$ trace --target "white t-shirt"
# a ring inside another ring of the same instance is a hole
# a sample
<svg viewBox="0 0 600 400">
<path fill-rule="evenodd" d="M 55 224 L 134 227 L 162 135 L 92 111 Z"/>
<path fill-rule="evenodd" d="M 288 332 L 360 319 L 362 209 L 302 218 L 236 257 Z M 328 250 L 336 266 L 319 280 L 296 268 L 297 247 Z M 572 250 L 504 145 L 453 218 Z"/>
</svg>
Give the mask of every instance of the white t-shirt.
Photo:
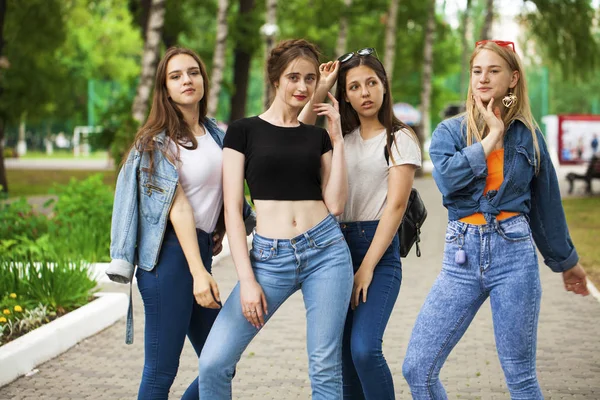
<svg viewBox="0 0 600 400">
<path fill-rule="evenodd" d="M 358 128 L 344 137 L 344 146 L 349 181 L 348 196 L 343 214 L 339 218 L 340 222 L 371 221 L 380 219 L 387 201 L 389 168 L 400 165 L 409 164 L 421 167 L 421 153 L 417 143 L 408 131 L 402 130 L 395 132 L 396 145 L 392 145 L 392 154 L 389 158 L 389 165 L 386 161 L 384 150 L 386 143 L 386 130 L 374 137 L 364 141 L 360 134 L 360 126 Z"/>
<path fill-rule="evenodd" d="M 198 144 L 196 149 L 190 150 L 179 145 L 179 160 L 176 164 L 179 176 L 179 182 L 194 211 L 195 227 L 209 233 L 214 231 L 223 203 L 222 176 L 222 150 L 207 131 L 205 135 L 196 137 Z M 177 155 L 174 142 L 170 142 L 171 154 Z"/>
</svg>

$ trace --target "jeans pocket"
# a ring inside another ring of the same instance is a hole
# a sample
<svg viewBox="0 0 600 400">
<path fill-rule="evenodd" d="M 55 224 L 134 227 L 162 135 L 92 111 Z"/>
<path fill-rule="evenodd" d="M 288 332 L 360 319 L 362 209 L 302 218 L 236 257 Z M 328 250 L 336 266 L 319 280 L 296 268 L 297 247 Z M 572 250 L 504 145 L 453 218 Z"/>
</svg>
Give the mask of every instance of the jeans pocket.
<svg viewBox="0 0 600 400">
<path fill-rule="evenodd" d="M 317 248 L 322 249 L 328 247 L 344 240 L 345 240 L 344 236 L 340 231 L 339 234 L 332 235 L 334 236 L 332 237 L 325 238 L 322 240 L 313 240 L 314 246 Z"/>
<path fill-rule="evenodd" d="M 531 233 L 529 226 L 526 222 L 522 222 L 518 223 L 504 226 L 500 225 L 497 230 L 499 235 L 504 239 L 510 242 L 516 242 L 530 239 Z"/>
<path fill-rule="evenodd" d="M 154 224 L 158 223 L 165 208 L 168 207 L 169 193 L 168 186 L 169 188 L 168 182 L 162 178 L 156 176 L 150 177 L 148 173 L 141 171 L 139 178 L 139 186 L 140 212 L 149 223 Z"/>
<path fill-rule="evenodd" d="M 271 247 L 272 248 L 262 248 L 252 247 L 250 254 L 251 258 L 253 258 L 257 261 L 261 261 L 262 262 L 267 261 L 273 258 L 275 254 L 275 249 Z"/>
<path fill-rule="evenodd" d="M 449 244 L 451 243 L 455 243 L 458 239 L 459 235 L 460 235 L 458 231 L 457 231 L 453 228 L 449 226 L 448 225 L 445 235 L 445 243 Z"/>
</svg>

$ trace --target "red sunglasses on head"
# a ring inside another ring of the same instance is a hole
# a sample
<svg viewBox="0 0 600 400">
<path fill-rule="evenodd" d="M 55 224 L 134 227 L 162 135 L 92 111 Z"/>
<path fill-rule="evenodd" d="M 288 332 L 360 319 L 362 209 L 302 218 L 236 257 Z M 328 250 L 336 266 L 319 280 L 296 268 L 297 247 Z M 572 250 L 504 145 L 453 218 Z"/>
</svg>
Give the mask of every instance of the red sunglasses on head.
<svg viewBox="0 0 600 400">
<path fill-rule="evenodd" d="M 505 47 L 511 47 L 514 53 L 515 51 L 515 47 L 514 42 L 509 41 L 493 40 L 482 40 L 476 42 L 476 47 L 483 45 L 488 42 L 492 42 L 497 44 L 498 46 Z"/>
</svg>

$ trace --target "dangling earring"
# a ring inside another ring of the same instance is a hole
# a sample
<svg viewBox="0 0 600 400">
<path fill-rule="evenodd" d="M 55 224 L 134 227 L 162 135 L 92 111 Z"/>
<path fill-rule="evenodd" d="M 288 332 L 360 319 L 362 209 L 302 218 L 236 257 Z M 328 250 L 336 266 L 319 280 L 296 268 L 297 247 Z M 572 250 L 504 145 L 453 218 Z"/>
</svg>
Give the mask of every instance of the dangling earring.
<svg viewBox="0 0 600 400">
<path fill-rule="evenodd" d="M 502 100 L 503 105 L 507 108 L 511 108 L 516 104 L 517 100 L 517 96 L 513 94 L 512 89 Z"/>
</svg>

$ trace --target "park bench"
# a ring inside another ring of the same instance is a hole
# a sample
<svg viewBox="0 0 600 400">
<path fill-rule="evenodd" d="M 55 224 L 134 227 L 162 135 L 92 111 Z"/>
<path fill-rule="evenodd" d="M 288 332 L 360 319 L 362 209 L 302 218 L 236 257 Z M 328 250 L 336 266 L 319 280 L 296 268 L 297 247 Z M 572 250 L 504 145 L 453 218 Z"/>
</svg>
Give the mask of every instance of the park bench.
<svg viewBox="0 0 600 400">
<path fill-rule="evenodd" d="M 569 182 L 569 188 L 568 192 L 570 195 L 573 191 L 574 181 L 577 180 L 582 180 L 586 182 L 586 193 L 591 194 L 592 180 L 595 178 L 600 179 L 600 157 L 594 155 L 591 159 L 585 174 L 581 174 L 571 173 L 567 174 L 566 178 Z"/>
</svg>

